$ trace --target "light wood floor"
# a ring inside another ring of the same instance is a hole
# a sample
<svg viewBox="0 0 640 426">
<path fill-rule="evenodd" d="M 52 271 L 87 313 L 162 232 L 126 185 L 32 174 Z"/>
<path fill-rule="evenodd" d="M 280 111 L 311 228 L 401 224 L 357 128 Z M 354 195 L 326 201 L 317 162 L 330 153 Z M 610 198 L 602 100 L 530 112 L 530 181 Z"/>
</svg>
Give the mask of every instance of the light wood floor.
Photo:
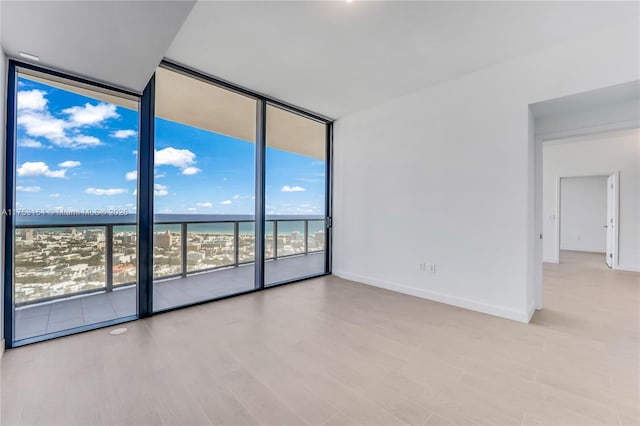
<svg viewBox="0 0 640 426">
<path fill-rule="evenodd" d="M 177 424 L 322 424 L 421 425 L 452 424 L 551 425 L 639 424 L 638 388 L 639 296 L 640 274 L 606 270 L 600 256 L 563 252 L 561 265 L 545 265 L 544 309 L 527 325 L 480 314 L 331 277 L 323 278 L 174 312 L 127 324 L 129 332 L 113 337 L 105 329 L 12 350 L 5 353 L 1 368 L 1 424 L 137 424 L 142 425 Z"/>
</svg>

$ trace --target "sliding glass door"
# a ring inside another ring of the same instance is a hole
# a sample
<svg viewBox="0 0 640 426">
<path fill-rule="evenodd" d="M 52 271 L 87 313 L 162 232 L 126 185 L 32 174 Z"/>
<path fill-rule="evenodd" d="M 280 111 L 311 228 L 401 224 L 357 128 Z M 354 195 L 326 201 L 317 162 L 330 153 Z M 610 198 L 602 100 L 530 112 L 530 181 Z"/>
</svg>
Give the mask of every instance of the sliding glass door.
<svg viewBox="0 0 640 426">
<path fill-rule="evenodd" d="M 27 340 L 127 317 L 133 317 L 137 314 L 136 293 L 136 186 L 126 176 L 137 171 L 135 152 L 138 148 L 138 100 L 112 91 L 102 90 L 73 81 L 30 70 L 18 68 L 16 83 L 14 164 L 14 203 L 12 227 L 6 230 L 12 237 L 13 254 L 11 267 L 12 275 L 13 341 Z"/>
</svg>

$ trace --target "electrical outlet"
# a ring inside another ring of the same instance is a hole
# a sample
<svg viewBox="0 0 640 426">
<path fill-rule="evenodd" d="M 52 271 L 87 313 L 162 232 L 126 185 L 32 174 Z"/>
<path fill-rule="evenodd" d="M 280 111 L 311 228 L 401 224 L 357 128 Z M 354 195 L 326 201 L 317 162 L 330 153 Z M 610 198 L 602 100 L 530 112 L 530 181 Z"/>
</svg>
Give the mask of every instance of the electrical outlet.
<svg viewBox="0 0 640 426">
<path fill-rule="evenodd" d="M 421 272 L 426 272 L 426 263 L 422 263 L 419 265 L 420 271 Z"/>
<path fill-rule="evenodd" d="M 430 271 L 435 274 L 436 272 L 436 264 L 431 264 L 430 267 Z"/>
</svg>

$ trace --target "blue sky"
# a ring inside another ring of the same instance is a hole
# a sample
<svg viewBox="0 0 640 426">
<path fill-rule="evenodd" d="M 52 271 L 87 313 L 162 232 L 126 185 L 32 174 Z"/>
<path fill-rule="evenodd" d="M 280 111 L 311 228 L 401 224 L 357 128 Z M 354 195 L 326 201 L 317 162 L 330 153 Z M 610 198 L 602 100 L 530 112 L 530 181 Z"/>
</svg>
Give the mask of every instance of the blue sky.
<svg viewBox="0 0 640 426">
<path fill-rule="evenodd" d="M 16 156 L 16 208 L 21 209 L 41 209 L 49 211 L 67 211 L 109 209 L 121 209 L 135 212 L 136 196 L 136 169 L 138 142 L 138 112 L 49 86 L 21 77 L 18 84 L 18 146 Z M 254 207 L 254 172 L 255 144 L 158 118 L 156 124 L 155 213 L 226 214 L 252 214 Z M 284 151 L 267 148 L 267 214 L 322 214 L 324 207 L 324 161 Z"/>
</svg>

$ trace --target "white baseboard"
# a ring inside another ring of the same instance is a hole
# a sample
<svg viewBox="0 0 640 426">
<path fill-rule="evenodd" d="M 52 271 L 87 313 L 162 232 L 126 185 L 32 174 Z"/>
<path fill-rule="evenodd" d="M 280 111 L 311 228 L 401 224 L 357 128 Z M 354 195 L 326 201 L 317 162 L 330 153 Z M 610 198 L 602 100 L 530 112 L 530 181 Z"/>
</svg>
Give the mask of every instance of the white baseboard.
<svg viewBox="0 0 640 426">
<path fill-rule="evenodd" d="M 604 256 L 606 255 L 606 251 L 604 251 L 601 249 L 585 249 L 578 247 L 580 248 L 561 248 L 561 251 L 567 251 L 583 253 L 588 253 L 601 254 Z"/>
<path fill-rule="evenodd" d="M 529 322 L 533 311 L 524 312 L 508 308 L 450 295 L 425 289 L 416 288 L 363 276 L 340 271 L 333 270 L 333 275 L 349 280 L 358 282 L 369 285 L 442 303 L 495 316 L 525 323 Z"/>
<path fill-rule="evenodd" d="M 636 266 L 617 265 L 614 269 L 616 270 L 623 271 L 636 272 L 640 272 L 640 267 Z"/>
<path fill-rule="evenodd" d="M 555 258 L 544 258 L 543 261 L 545 263 L 550 263 L 559 264 L 559 259 Z"/>
<path fill-rule="evenodd" d="M 5 340 L 3 339 L 1 340 L 0 341 L 0 360 L 2 359 L 5 349 Z"/>
</svg>

